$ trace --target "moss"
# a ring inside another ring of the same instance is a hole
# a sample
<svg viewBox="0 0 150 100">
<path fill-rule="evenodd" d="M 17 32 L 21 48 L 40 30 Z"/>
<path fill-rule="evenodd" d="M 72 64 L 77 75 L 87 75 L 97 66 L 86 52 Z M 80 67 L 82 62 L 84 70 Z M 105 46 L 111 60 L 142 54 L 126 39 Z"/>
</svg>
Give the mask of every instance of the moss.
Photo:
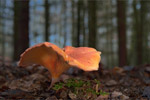
<svg viewBox="0 0 150 100">
<path fill-rule="evenodd" d="M 63 88 L 64 83 L 58 82 L 60 83 L 56 83 L 53 87 L 52 89 L 56 90 L 56 91 Z"/>
<path fill-rule="evenodd" d="M 92 87 L 97 84 L 100 86 L 100 81 L 99 81 L 95 79 L 94 81 L 86 81 L 75 79 L 68 79 L 66 82 L 66 83 L 61 82 L 57 83 L 53 86 L 53 89 L 57 91 L 60 89 L 64 88 L 65 87 L 69 89 L 74 93 L 77 94 L 86 92 L 84 93 L 88 93 L 87 92 L 94 94 L 95 95 L 106 95 L 110 94 L 101 90 L 97 92 L 96 92 L 95 88 Z"/>
</svg>

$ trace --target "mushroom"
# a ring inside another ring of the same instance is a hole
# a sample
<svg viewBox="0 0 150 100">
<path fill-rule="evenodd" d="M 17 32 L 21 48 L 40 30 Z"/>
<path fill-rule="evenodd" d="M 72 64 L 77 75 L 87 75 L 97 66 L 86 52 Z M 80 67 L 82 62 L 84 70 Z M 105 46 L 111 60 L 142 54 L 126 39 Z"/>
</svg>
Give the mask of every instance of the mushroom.
<svg viewBox="0 0 150 100">
<path fill-rule="evenodd" d="M 93 48 L 86 47 L 82 47 L 74 48 L 76 47 L 67 46 L 62 49 L 57 46 L 53 44 L 48 42 L 44 42 L 36 45 L 30 48 L 29 48 L 22 54 L 21 55 L 19 63 L 19 66 L 28 66 L 34 64 L 42 65 L 42 66 L 46 67 L 51 74 L 52 78 L 51 84 L 49 88 L 50 89 L 53 85 L 54 83 L 58 81 L 61 74 L 69 68 L 72 67 L 76 67 L 81 69 L 85 71 L 89 71 L 98 70 L 100 60 L 100 56 L 101 52 L 97 51 Z"/>
</svg>

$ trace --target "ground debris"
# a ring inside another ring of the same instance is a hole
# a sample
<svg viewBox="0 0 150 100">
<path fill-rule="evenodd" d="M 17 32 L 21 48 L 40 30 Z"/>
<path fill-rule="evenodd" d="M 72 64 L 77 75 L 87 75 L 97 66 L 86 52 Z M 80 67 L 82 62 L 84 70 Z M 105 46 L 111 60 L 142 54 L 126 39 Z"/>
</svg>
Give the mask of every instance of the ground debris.
<svg viewBox="0 0 150 100">
<path fill-rule="evenodd" d="M 72 100 L 76 100 L 77 98 L 76 94 L 70 92 L 69 95 L 69 96 Z"/>
<path fill-rule="evenodd" d="M 129 99 L 129 97 L 125 95 L 124 95 L 120 92 L 115 91 L 111 93 L 111 97 L 114 98 L 120 98 L 121 100 L 125 100 Z"/>
<path fill-rule="evenodd" d="M 117 85 L 117 82 L 114 80 L 110 80 L 105 84 L 108 86 L 112 86 Z"/>
<path fill-rule="evenodd" d="M 141 96 L 148 97 L 146 98 L 150 99 L 150 86 L 146 87 L 145 86 L 143 93 L 143 95 Z"/>
<path fill-rule="evenodd" d="M 101 68 L 103 69 L 100 74 L 99 72 L 101 71 L 85 72 L 81 72 L 77 74 L 68 75 L 70 74 L 65 74 L 61 76 L 60 81 L 53 89 L 49 90 L 47 90 L 51 82 L 51 77 L 49 72 L 45 68 L 41 66 L 37 66 L 35 67 L 31 66 L 26 68 L 22 68 L 15 66 L 7 65 L 3 65 L 1 66 L 0 67 L 0 99 L 16 99 L 47 100 L 108 100 L 131 100 L 129 99 L 143 100 L 150 99 L 150 86 L 149 88 L 150 73 L 149 66 L 143 65 L 138 66 L 140 67 L 126 66 L 122 68 L 118 67 L 115 67 L 111 69 L 107 69 Z"/>
</svg>

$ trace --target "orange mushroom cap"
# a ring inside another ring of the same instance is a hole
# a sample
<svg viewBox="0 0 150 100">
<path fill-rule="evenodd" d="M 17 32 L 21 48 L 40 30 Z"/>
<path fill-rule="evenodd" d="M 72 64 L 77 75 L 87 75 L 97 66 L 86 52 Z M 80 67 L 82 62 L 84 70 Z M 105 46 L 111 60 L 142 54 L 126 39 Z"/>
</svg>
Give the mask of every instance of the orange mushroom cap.
<svg viewBox="0 0 150 100">
<path fill-rule="evenodd" d="M 98 70 L 99 66 L 99 63 L 101 59 L 100 56 L 101 52 L 97 51 L 95 50 L 97 49 L 86 47 L 79 47 L 77 48 L 69 46 L 67 46 L 64 48 L 64 52 L 69 56 L 69 63 L 72 67 L 73 66 L 77 67 L 85 71 L 89 71 Z"/>
<path fill-rule="evenodd" d="M 53 78 L 57 78 L 66 70 L 70 67 L 77 67 L 85 71 L 89 71 L 98 70 L 99 64 L 101 58 L 100 57 L 101 52 L 97 51 L 93 48 L 86 47 L 82 47 L 74 48 L 76 47 L 66 46 L 66 47 L 62 49 L 53 44 L 48 42 L 44 42 L 36 45 L 32 47 L 27 49 L 21 56 L 19 63 L 19 66 L 28 66 L 34 64 L 38 64 L 43 66 L 47 68 L 50 72 Z"/>
<path fill-rule="evenodd" d="M 28 66 L 34 64 L 38 64 L 43 66 L 47 68 L 50 72 L 52 76 L 52 77 L 57 78 L 67 69 L 69 68 L 68 64 L 67 63 L 68 55 L 66 55 L 66 53 L 61 49 L 55 45 L 51 43 L 47 42 L 43 42 L 45 43 L 41 43 L 36 45 L 32 47 L 27 49 L 22 55 L 21 53 L 21 57 L 19 62 L 19 66 Z"/>
</svg>

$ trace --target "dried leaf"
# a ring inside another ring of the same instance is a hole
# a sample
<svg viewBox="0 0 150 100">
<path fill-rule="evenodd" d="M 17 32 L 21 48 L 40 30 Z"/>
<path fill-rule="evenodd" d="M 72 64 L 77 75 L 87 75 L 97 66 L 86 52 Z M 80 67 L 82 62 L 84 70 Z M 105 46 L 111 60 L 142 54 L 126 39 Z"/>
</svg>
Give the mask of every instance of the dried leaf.
<svg viewBox="0 0 150 100">
<path fill-rule="evenodd" d="M 70 92 L 69 95 L 69 97 L 73 100 L 77 99 L 77 98 L 76 94 Z"/>
<path fill-rule="evenodd" d="M 107 100 L 109 96 L 110 95 L 102 95 L 98 96 L 96 100 Z"/>
<path fill-rule="evenodd" d="M 113 86 L 118 84 L 115 80 L 111 80 L 107 82 L 106 85 L 109 86 Z"/>
</svg>

